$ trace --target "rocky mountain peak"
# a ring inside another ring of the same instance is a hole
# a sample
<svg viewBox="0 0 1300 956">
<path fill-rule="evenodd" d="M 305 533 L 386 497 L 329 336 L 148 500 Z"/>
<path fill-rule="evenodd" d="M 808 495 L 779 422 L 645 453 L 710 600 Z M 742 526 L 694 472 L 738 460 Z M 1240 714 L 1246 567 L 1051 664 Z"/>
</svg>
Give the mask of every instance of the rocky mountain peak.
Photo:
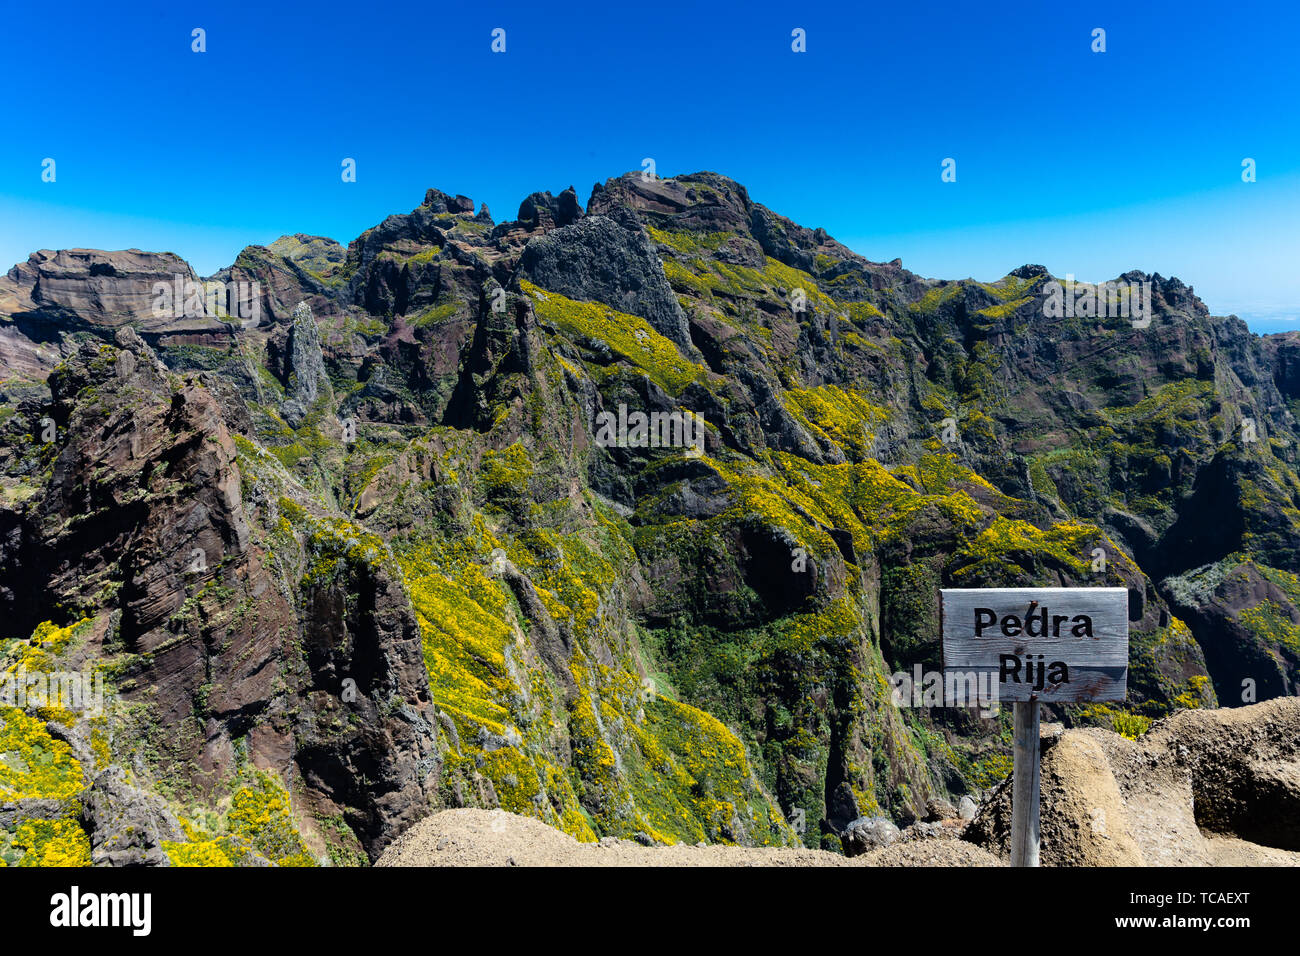
<svg viewBox="0 0 1300 956">
<path fill-rule="evenodd" d="M 548 191 L 531 193 L 520 205 L 517 220 L 531 230 L 549 231 L 554 228 L 570 225 L 577 221 L 584 214 L 573 186 L 569 186 L 557 198 Z"/>
<path fill-rule="evenodd" d="M 437 214 L 474 214 L 474 204 L 472 200 L 462 195 L 450 196 L 435 188 L 428 188 L 422 206 Z"/>
<path fill-rule="evenodd" d="M 736 181 L 705 171 L 661 180 L 630 173 L 597 185 L 584 212 L 573 189 L 528 196 L 517 219 L 496 226 L 466 198 L 431 190 L 413 211 L 388 217 L 347 245 L 299 234 L 245 249 L 218 281 L 257 284 L 257 321 L 156 316 L 147 297 L 162 275 L 193 273 L 170 254 L 44 250 L 0 279 L 0 609 L 12 632 L 0 645 L 0 667 L 102 663 L 111 680 L 107 750 L 83 745 L 101 726 L 74 714 L 59 740 L 79 755 L 65 785 L 79 809 L 70 840 L 92 860 L 297 862 L 372 860 L 425 813 L 446 807 L 505 808 L 591 842 L 604 838 L 857 849 L 867 829 L 886 833 L 995 788 L 1007 769 L 1002 723 L 973 709 L 901 705 L 888 688 L 898 673 L 937 672 L 940 587 L 1119 586 L 1131 594 L 1129 699 L 1113 707 L 1056 707 L 1059 722 L 1141 736 L 1155 720 L 1241 699 L 1246 676 L 1259 696 L 1294 695 L 1300 683 L 1300 335 L 1256 337 L 1238 319 L 1214 317 L 1182 281 L 1132 270 L 1120 280 L 1150 285 L 1151 321 L 1087 308 L 1053 312 L 1046 268 L 1027 264 L 998 279 L 937 280 L 867 259 L 757 202 Z M 274 841 L 244 831 L 230 807 L 254 804 L 283 825 Z M 124 804 L 158 840 L 122 841 L 110 825 Z M 29 810 L 0 802 L 0 857 L 16 859 L 10 823 Z"/>
</svg>

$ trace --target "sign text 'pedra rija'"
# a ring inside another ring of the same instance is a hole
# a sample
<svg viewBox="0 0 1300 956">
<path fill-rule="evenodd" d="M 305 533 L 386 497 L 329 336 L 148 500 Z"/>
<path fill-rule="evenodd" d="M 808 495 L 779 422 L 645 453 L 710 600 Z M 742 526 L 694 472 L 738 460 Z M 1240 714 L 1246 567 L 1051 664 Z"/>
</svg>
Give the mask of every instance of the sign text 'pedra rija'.
<svg viewBox="0 0 1300 956">
<path fill-rule="evenodd" d="M 996 674 L 996 700 L 1014 702 L 1011 849 L 1012 866 L 1037 867 L 1040 844 L 1040 703 L 1122 700 L 1126 697 L 1129 605 L 1127 588 L 992 588 L 988 589 L 942 589 L 940 595 L 945 684 Z"/>
<path fill-rule="evenodd" d="M 945 675 L 964 676 L 983 673 L 994 675 L 998 701 L 1026 701 L 1033 697 L 1043 702 L 1120 701 L 1126 696 L 1128 652 L 1128 591 L 1123 588 L 994 588 L 986 589 L 945 589 L 941 591 L 942 638 Z"/>
</svg>

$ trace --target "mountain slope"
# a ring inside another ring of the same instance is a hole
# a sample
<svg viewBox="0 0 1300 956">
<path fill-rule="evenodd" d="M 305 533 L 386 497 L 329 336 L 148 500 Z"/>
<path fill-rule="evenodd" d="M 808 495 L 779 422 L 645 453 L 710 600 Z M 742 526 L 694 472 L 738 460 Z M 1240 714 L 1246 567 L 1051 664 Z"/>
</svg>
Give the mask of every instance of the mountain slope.
<svg viewBox="0 0 1300 956">
<path fill-rule="evenodd" d="M 928 799 L 991 787 L 1008 769 L 1009 716 L 895 707 L 888 675 L 938 665 L 937 587 L 1048 584 L 1128 587 L 1133 645 L 1128 706 L 1066 708 L 1065 721 L 1135 731 L 1171 710 L 1295 694 L 1300 665 L 1300 494 L 1296 452 L 1300 383 L 1296 336 L 1253 337 L 1238 319 L 1213 317 L 1181 281 L 1133 272 L 1121 280 L 1147 286 L 1152 319 L 1050 316 L 1053 276 L 1027 265 L 994 283 L 933 281 L 860 255 L 755 203 L 737 182 L 704 173 L 648 182 L 633 173 L 596 186 L 585 211 L 573 191 L 532 194 L 509 223 L 434 189 L 411 214 L 391 216 L 347 246 L 302 234 L 246 250 L 215 278 L 228 290 L 256 289 L 256 306 L 157 315 L 155 284 L 194 281 L 190 267 L 167 253 L 40 252 L 0 281 L 4 508 L 0 512 L 5 667 L 102 668 L 111 690 L 104 717 L 49 712 L 27 747 L 68 757 L 60 792 L 73 801 L 113 767 L 129 768 L 132 807 L 161 793 L 183 839 L 157 839 L 166 859 L 371 860 L 431 807 L 496 807 L 540 818 L 576 836 L 838 847 L 844 827 L 861 815 L 922 816 Z M 0 801 L 80 853 L 103 854 L 112 841 L 71 806 L 22 808 L 44 790 L 24 784 L 32 762 L 17 745 L 0 781 Z M 665 442 L 636 431 L 634 413 L 659 414 Z M 279 822 L 272 834 L 245 825 L 251 803 Z M 14 860 L 47 852 L 6 829 Z"/>
</svg>

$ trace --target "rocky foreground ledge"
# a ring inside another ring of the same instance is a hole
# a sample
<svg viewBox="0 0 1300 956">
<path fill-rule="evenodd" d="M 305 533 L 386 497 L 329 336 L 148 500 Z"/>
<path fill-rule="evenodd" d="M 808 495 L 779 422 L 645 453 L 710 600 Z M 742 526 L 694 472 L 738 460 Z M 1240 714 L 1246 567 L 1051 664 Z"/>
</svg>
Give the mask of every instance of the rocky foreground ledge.
<svg viewBox="0 0 1300 956">
<path fill-rule="evenodd" d="M 820 850 L 781 848 L 752 848 L 716 845 L 643 846 L 634 841 L 607 838 L 598 843 L 581 843 L 570 836 L 534 819 L 499 810 L 457 809 L 433 814 L 408 831 L 376 862 L 376 866 L 678 866 L 699 867 L 722 866 L 998 866 L 1006 864 L 983 849 L 957 839 L 898 842 L 854 858 Z"/>
<path fill-rule="evenodd" d="M 1300 698 L 1282 698 L 1243 708 L 1183 711 L 1157 724 L 1136 742 L 1100 729 L 1063 730 L 1058 726 L 1044 728 L 1042 765 L 1042 861 L 1044 865 L 1113 866 L 1300 866 Z M 429 816 L 402 835 L 375 864 L 382 866 L 998 866 L 1007 864 L 1011 790 L 1009 779 L 991 792 L 970 821 L 937 805 L 934 819 L 900 830 L 881 818 L 854 821 L 844 840 L 860 854 L 851 858 L 820 850 L 718 846 L 650 846 L 613 838 L 585 844 L 537 820 L 498 810 L 457 809 Z"/>
</svg>

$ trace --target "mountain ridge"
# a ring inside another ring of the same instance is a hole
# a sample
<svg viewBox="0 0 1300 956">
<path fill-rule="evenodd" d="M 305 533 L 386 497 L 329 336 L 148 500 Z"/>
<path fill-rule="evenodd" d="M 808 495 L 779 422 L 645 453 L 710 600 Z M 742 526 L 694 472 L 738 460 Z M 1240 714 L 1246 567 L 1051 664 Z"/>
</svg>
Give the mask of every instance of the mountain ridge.
<svg viewBox="0 0 1300 956">
<path fill-rule="evenodd" d="M 1105 585 L 1129 588 L 1133 634 L 1129 706 L 1063 708 L 1061 719 L 1133 733 L 1172 710 L 1242 701 L 1295 694 L 1300 665 L 1299 335 L 1255 336 L 1236 318 L 1213 317 L 1182 281 L 1134 271 L 1117 278 L 1146 286 L 1154 308 L 1147 328 L 1119 315 L 1048 317 L 1047 270 L 1025 265 L 995 283 L 922 279 L 895 262 L 877 264 L 751 200 L 743 186 L 713 172 L 647 182 L 634 172 L 597 185 L 583 210 L 573 190 L 529 195 L 510 222 L 432 188 L 411 213 L 390 216 L 346 246 L 302 234 L 247 248 L 214 278 L 229 287 L 258 287 L 256 315 L 156 316 L 154 282 L 199 279 L 171 254 L 42 251 L 0 281 L 3 506 L 0 510 L 0 605 L 9 624 L 0 660 L 98 663 L 114 676 L 109 717 L 47 721 L 48 749 L 107 734 L 107 754 L 82 747 L 68 786 L 130 765 L 143 793 L 165 793 L 186 840 L 159 840 L 148 859 L 371 860 L 430 809 L 473 806 L 530 814 L 577 837 L 840 847 L 849 824 L 866 815 L 920 819 L 928 799 L 986 790 L 1007 770 L 1008 719 L 952 709 L 923 712 L 890 703 L 890 673 L 937 666 L 938 586 Z M 598 440 L 596 415 L 620 410 L 703 415 L 701 452 Z M 107 853 L 112 837 L 59 815 L 41 819 L 89 854 Z M 274 840 L 229 807 L 274 807 Z"/>
</svg>

